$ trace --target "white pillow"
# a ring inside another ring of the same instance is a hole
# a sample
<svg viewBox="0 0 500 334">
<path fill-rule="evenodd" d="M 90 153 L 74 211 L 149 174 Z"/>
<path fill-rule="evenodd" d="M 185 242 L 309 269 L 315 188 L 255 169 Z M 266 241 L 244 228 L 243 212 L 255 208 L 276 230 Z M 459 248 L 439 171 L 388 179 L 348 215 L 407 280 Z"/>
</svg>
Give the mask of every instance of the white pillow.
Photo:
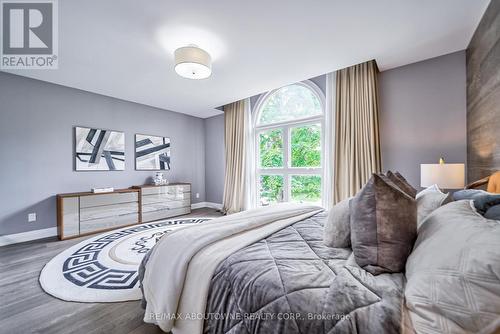
<svg viewBox="0 0 500 334">
<path fill-rule="evenodd" d="M 406 273 L 407 283 L 405 289 L 406 305 L 409 310 L 416 333 L 475 333 L 487 328 L 499 317 L 500 307 L 500 246 L 500 224 L 496 221 L 486 219 L 477 213 L 471 201 L 456 201 L 438 209 L 428 218 L 419 231 L 414 248 L 406 263 Z"/>
<path fill-rule="evenodd" d="M 417 194 L 415 198 L 417 199 L 422 196 L 426 194 L 431 193 L 438 192 L 443 193 L 440 189 L 437 184 L 434 184 L 417 193 Z"/>
<path fill-rule="evenodd" d="M 442 206 L 452 201 L 452 196 L 448 193 L 444 193 L 435 185 L 422 191 L 416 196 L 417 206 L 417 228 L 418 230 L 427 217 L 437 209 Z"/>
</svg>

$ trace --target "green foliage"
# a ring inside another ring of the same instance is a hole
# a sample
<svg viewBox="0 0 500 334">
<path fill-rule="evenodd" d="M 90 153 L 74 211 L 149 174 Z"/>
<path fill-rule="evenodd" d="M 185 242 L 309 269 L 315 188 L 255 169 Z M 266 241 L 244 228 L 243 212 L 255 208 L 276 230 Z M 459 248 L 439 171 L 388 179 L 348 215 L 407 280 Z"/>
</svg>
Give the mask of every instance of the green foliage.
<svg viewBox="0 0 500 334">
<path fill-rule="evenodd" d="M 319 125 L 310 125 L 308 126 L 293 128 L 291 131 L 291 167 L 320 167 L 321 161 L 321 131 Z"/>
<path fill-rule="evenodd" d="M 260 175 L 261 193 L 261 204 L 276 202 L 281 199 L 281 193 L 283 189 L 283 176 L 279 175 Z"/>
<path fill-rule="evenodd" d="M 283 134 L 281 129 L 277 129 L 275 130 L 271 130 L 264 132 L 259 135 L 260 160 L 260 166 L 266 168 L 279 167 L 283 167 Z"/>
<path fill-rule="evenodd" d="M 299 202 L 319 202 L 321 198 L 321 177 L 316 175 L 294 175 L 291 179 L 291 187 L 292 201 Z"/>
<path fill-rule="evenodd" d="M 289 136 L 280 129 L 275 129 L 264 131 L 259 134 L 258 142 L 260 158 L 260 168 L 285 168 L 284 163 L 284 149 L 290 149 L 291 154 L 289 163 L 291 167 L 316 168 L 321 166 L 321 127 L 318 123 L 313 125 L 302 126 L 291 128 L 289 148 L 284 148 L 284 135 Z M 299 84 L 292 84 L 279 89 L 266 100 L 259 115 L 258 125 L 297 120 L 323 114 L 319 99 L 311 89 Z M 291 179 L 291 201 L 297 201 L 318 202 L 321 197 L 321 177 L 317 175 L 293 175 Z M 262 204 L 280 201 L 284 190 L 284 175 L 260 175 L 260 187 Z"/>
</svg>

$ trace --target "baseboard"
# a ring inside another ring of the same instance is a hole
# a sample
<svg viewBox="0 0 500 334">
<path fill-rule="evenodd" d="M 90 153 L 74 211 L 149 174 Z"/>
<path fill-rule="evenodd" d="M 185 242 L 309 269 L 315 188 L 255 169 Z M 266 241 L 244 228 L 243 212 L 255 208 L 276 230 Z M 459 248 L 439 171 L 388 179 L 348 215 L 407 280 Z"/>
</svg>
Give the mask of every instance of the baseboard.
<svg viewBox="0 0 500 334">
<path fill-rule="evenodd" d="M 43 229 L 14 234 L 4 235 L 0 235 L 0 246 L 2 246 L 29 241 L 46 238 L 50 237 L 57 236 L 57 227 L 53 227 L 51 228 Z"/>
<path fill-rule="evenodd" d="M 219 203 L 207 202 L 206 203 L 206 207 L 215 209 L 220 210 L 222 210 L 223 205 Z"/>
<path fill-rule="evenodd" d="M 222 208 L 222 204 L 210 202 L 198 202 L 200 203 L 195 203 L 191 205 L 191 209 L 207 208 L 211 208 L 219 210 L 223 209 Z"/>
</svg>

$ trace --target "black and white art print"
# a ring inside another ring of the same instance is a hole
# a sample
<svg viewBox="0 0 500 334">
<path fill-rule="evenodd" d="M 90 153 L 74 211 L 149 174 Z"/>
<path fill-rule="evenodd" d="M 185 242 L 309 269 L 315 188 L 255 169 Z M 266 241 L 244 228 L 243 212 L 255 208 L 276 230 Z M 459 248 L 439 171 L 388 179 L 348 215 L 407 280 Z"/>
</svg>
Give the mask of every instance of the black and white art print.
<svg viewBox="0 0 500 334">
<path fill-rule="evenodd" d="M 115 131 L 93 128 L 75 127 L 75 167 L 77 171 L 117 171 L 124 170 L 125 162 L 125 137 L 124 133 Z"/>
<path fill-rule="evenodd" d="M 136 133 L 135 140 L 136 170 L 170 170 L 170 148 L 171 146 L 170 139 L 166 137 L 137 134 Z"/>
</svg>

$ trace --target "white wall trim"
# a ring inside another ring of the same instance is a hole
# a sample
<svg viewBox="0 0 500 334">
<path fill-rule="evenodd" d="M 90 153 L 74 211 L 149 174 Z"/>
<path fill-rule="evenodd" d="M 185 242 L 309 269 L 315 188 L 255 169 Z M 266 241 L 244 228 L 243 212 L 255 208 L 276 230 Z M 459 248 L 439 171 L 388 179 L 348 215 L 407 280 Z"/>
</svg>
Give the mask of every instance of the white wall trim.
<svg viewBox="0 0 500 334">
<path fill-rule="evenodd" d="M 210 202 L 198 202 L 200 203 L 195 203 L 191 205 L 191 209 L 208 208 L 210 208 L 220 210 L 222 209 L 222 204 Z"/>
<path fill-rule="evenodd" d="M 0 246 L 2 246 L 29 241 L 46 238 L 50 237 L 57 236 L 57 227 L 53 227 L 51 228 L 43 229 L 14 234 L 4 235 L 0 235 Z"/>
</svg>

